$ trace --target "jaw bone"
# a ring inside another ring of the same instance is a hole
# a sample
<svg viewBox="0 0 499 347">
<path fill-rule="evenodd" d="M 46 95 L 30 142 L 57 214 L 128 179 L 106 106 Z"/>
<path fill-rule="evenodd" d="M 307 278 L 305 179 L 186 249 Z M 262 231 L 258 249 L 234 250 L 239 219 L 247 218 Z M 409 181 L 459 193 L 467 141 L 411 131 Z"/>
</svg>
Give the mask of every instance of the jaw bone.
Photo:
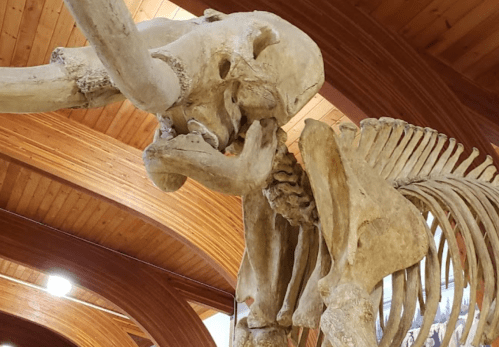
<svg viewBox="0 0 499 347">
<path fill-rule="evenodd" d="M 143 157 L 149 176 L 158 187 L 166 191 L 172 191 L 180 188 L 183 177 L 187 176 L 201 183 L 212 190 L 233 195 L 243 195 L 250 191 L 263 187 L 272 169 L 272 161 L 275 154 L 277 143 L 276 135 L 277 125 L 274 119 L 266 119 L 253 122 L 246 135 L 246 139 L 242 153 L 236 157 L 229 157 L 224 155 L 204 140 L 201 134 L 192 134 L 181 135 L 169 140 L 159 138 L 145 149 Z"/>
</svg>

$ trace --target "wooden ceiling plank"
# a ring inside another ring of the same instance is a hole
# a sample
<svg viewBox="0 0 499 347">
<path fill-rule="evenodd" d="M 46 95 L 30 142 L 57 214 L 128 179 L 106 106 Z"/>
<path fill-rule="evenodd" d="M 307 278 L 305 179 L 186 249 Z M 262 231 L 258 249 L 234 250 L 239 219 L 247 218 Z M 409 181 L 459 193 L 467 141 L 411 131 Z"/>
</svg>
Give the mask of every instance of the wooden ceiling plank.
<svg viewBox="0 0 499 347">
<path fill-rule="evenodd" d="M 184 285 L 192 286 L 203 295 L 209 294 L 208 300 L 223 298 L 233 300 L 225 293 L 204 287 L 193 281 L 187 281 L 180 276 L 174 276 L 149 265 L 86 242 L 45 226 L 4 211 L 0 211 L 0 240 L 3 246 L 0 250 L 0 256 L 27 266 L 37 267 L 41 272 L 57 268 L 74 278 L 75 282 L 109 300 L 124 310 L 149 333 L 158 347 L 215 346 L 203 324 L 170 283 L 177 280 Z M 181 293 L 185 290 L 180 288 Z"/>
<path fill-rule="evenodd" d="M 427 63 L 434 71 L 438 71 L 441 77 L 456 95 L 464 105 L 474 112 L 473 115 L 474 121 L 479 124 L 483 124 L 483 118 L 495 125 L 495 128 L 499 129 L 499 120 L 497 116 L 499 113 L 499 95 L 488 91 L 482 88 L 473 81 L 464 76 L 450 67 L 431 56 L 425 55 L 423 57 Z M 487 124 L 484 127 L 489 129 L 486 136 L 492 134 L 493 137 L 487 137 L 490 142 L 498 145 L 499 131 L 496 131 Z M 481 129 L 485 128 L 481 125 Z"/>
<path fill-rule="evenodd" d="M 24 267 L 23 266 L 24 270 L 20 277 L 18 278 L 22 281 L 23 281 L 27 282 L 30 277 L 31 277 L 32 271 L 30 268 Z"/>
<path fill-rule="evenodd" d="M 105 132 L 108 135 L 114 138 L 116 138 L 125 126 L 127 122 L 132 114 L 134 112 L 135 108 L 131 102 L 127 98 L 123 103 L 118 112 Z"/>
<path fill-rule="evenodd" d="M 163 1 L 156 15 L 156 16 L 161 17 L 163 17 L 172 19 L 179 8 L 177 5 L 168 0 L 163 0 Z"/>
<path fill-rule="evenodd" d="M 50 186 L 51 180 L 44 176 L 42 176 L 37 186 L 32 198 L 29 203 L 24 215 L 29 218 L 36 220 L 36 213 L 44 198 Z"/>
<path fill-rule="evenodd" d="M 384 0 L 349 0 L 355 7 L 367 13 L 370 13 L 380 6 L 383 1 Z"/>
<path fill-rule="evenodd" d="M 112 233 L 116 227 L 119 223 L 123 219 L 119 217 L 119 213 L 125 213 L 117 207 L 110 204 L 105 204 L 107 205 L 105 213 L 101 217 L 94 226 L 91 226 L 90 228 L 95 236 L 95 242 L 96 242 L 105 246 L 107 245 L 101 242 L 105 233 Z"/>
<path fill-rule="evenodd" d="M 329 112 L 319 119 L 320 121 L 332 126 L 337 123 L 347 122 L 351 122 L 342 112 L 337 109 L 334 109 Z"/>
<path fill-rule="evenodd" d="M 3 23 L 2 29 L 0 33 L 0 66 L 9 66 L 13 55 L 19 31 L 26 0 L 6 0 L 8 1 Z"/>
<path fill-rule="evenodd" d="M 68 116 L 68 118 L 72 120 L 77 122 L 82 123 L 82 122 L 86 115 L 89 110 L 90 109 L 72 109 Z"/>
<path fill-rule="evenodd" d="M 176 20 L 187 20 L 191 19 L 195 17 L 193 14 L 185 10 L 181 7 L 179 7 L 178 11 L 175 12 L 173 19 Z"/>
<path fill-rule="evenodd" d="M 15 212 L 21 215 L 25 215 L 30 203 L 34 196 L 37 187 L 42 177 L 41 175 L 35 172 L 30 172 L 28 180 L 21 197 L 15 210 Z"/>
<path fill-rule="evenodd" d="M 118 327 L 107 316 L 96 310 L 64 299 L 51 296 L 38 289 L 32 288 L 0 278 L 0 311 L 23 318 L 46 327 L 58 333 L 81 347 L 103 346 L 124 347 L 135 347 L 134 342 Z"/>
<path fill-rule="evenodd" d="M 79 26 L 74 26 L 72 31 L 69 37 L 66 47 L 82 47 L 86 45 L 88 41 L 81 31 L 78 27 Z"/>
<path fill-rule="evenodd" d="M 10 65 L 18 67 L 26 66 L 36 33 L 37 28 L 44 4 L 45 0 L 27 0 L 26 2 L 25 9 L 22 16 L 19 32 Z"/>
<path fill-rule="evenodd" d="M 135 22 L 140 22 L 154 18 L 161 5 L 161 1 L 153 0 L 143 0 L 133 18 Z"/>
<path fill-rule="evenodd" d="M 0 342 L 8 342 L 13 345 L 18 346 L 54 347 L 78 347 L 61 335 L 47 328 L 16 316 L 0 312 Z"/>
<path fill-rule="evenodd" d="M 51 54 L 54 49 L 58 47 L 62 47 L 66 46 L 70 36 L 73 29 L 76 25 L 75 21 L 67 8 L 63 6 L 58 19 L 51 39 L 44 59 L 44 63 L 48 63 L 50 60 Z"/>
<path fill-rule="evenodd" d="M 72 230 L 72 228 L 78 218 L 83 212 L 85 210 L 91 199 L 90 195 L 80 193 L 76 202 L 69 213 L 66 215 L 59 229 L 67 231 Z"/>
<path fill-rule="evenodd" d="M 135 133 L 142 123 L 147 119 L 148 113 L 139 109 L 135 108 L 135 109 L 118 135 L 116 139 L 126 144 L 128 144 Z"/>
<path fill-rule="evenodd" d="M 148 145 L 152 143 L 154 139 L 154 135 L 155 131 L 152 131 L 149 135 L 144 138 L 140 145 L 139 145 L 136 147 L 142 150 L 145 149 Z"/>
<path fill-rule="evenodd" d="M 371 12 L 371 15 L 378 20 L 384 23 L 386 22 L 390 22 L 389 18 L 391 18 L 403 7 L 406 2 L 403 0 L 383 0 L 380 4 L 375 10 Z"/>
<path fill-rule="evenodd" d="M 13 276 L 15 278 L 21 279 L 24 272 L 25 272 L 26 269 L 27 268 L 22 265 L 18 264 L 16 267 L 16 270 Z"/>
<path fill-rule="evenodd" d="M 474 63 L 473 65 L 462 71 L 463 74 L 472 80 L 476 80 L 478 76 L 488 72 L 497 64 L 499 55 L 499 46 L 492 51 Z"/>
<path fill-rule="evenodd" d="M 479 23 L 485 20 L 490 16 L 497 12 L 499 8 L 499 3 L 494 0 L 484 0 L 481 4 L 474 8 L 451 28 L 447 32 L 443 33 L 437 42 L 427 49 L 429 53 L 437 56 L 447 49 L 470 31 L 474 27 Z"/>
<path fill-rule="evenodd" d="M 104 108 L 102 107 L 98 107 L 100 108 L 96 108 L 88 109 L 86 113 L 85 112 L 85 117 L 79 122 L 91 128 L 95 128 L 94 127 L 100 117 L 102 113 Z"/>
<path fill-rule="evenodd" d="M 8 167 L 9 165 L 9 161 L 0 158 L 0 193 L 4 183 L 5 178 L 6 179 Z"/>
<path fill-rule="evenodd" d="M 497 94 L 499 94 L 499 63 L 498 63 L 489 70 L 485 72 L 478 76 L 475 80 L 475 82 L 487 89 Z"/>
<path fill-rule="evenodd" d="M 16 209 L 20 200 L 27 183 L 29 179 L 30 174 L 29 170 L 22 167 L 16 180 L 14 186 L 12 190 L 7 204 L 6 209 L 14 212 Z"/>
<path fill-rule="evenodd" d="M 79 214 L 74 223 L 68 230 L 71 230 L 72 234 L 80 236 L 84 233 L 84 228 L 88 220 L 94 213 L 98 208 L 101 202 L 100 200 L 93 197 L 91 197 L 81 214 Z"/>
<path fill-rule="evenodd" d="M 62 185 L 55 198 L 52 202 L 49 209 L 44 217 L 42 221 L 43 223 L 48 225 L 52 225 L 58 217 L 59 212 L 63 206 L 71 191 L 70 187 Z"/>
<path fill-rule="evenodd" d="M 94 127 L 93 128 L 97 131 L 101 132 L 102 133 L 106 133 L 107 130 L 111 124 L 116 115 L 117 114 L 124 103 L 124 101 L 120 102 L 116 102 L 105 106 L 101 114 Z"/>
<path fill-rule="evenodd" d="M 499 20 L 499 11 L 497 11 L 482 21 L 477 23 L 458 40 L 437 56 L 443 60 L 450 63 L 450 65 L 456 67 L 454 64 L 471 50 L 475 46 L 495 33 L 499 28 L 497 24 Z M 460 68 L 458 71 L 462 71 Z"/>
<path fill-rule="evenodd" d="M 452 65 L 457 71 L 463 71 L 470 67 L 477 61 L 484 57 L 491 52 L 492 52 L 499 47 L 499 11 L 498 13 L 496 29 L 490 36 L 486 37 L 478 42 L 476 42 L 474 46 L 470 47 L 469 51 L 464 54 L 457 59 Z"/>
<path fill-rule="evenodd" d="M 130 214 L 128 214 L 117 228 L 114 234 L 109 236 L 110 238 L 112 237 L 114 245 L 113 247 L 116 251 L 127 254 L 131 255 L 133 254 L 134 244 L 129 241 L 130 235 L 131 234 L 135 235 L 139 233 L 142 227 L 144 227 L 145 223 L 144 221 Z M 135 257 L 137 255 L 132 255 Z"/>
<path fill-rule="evenodd" d="M 19 264 L 17 264 L 12 262 L 10 263 L 9 263 L 6 269 L 5 273 L 7 276 L 14 277 L 15 275 L 15 273 Z"/>
<path fill-rule="evenodd" d="M 50 209 L 50 207 L 62 187 L 61 183 L 55 181 L 51 181 L 48 188 L 47 192 L 44 196 L 36 212 L 34 220 L 41 222 L 45 217 Z"/>
<path fill-rule="evenodd" d="M 219 271 L 231 284 L 235 284 L 236 276 L 244 245 L 240 233 L 242 226 L 240 214 L 240 205 L 234 205 L 234 199 L 226 199 L 221 195 L 215 194 L 195 182 L 189 182 L 178 192 L 171 194 L 165 194 L 153 186 L 147 178 L 139 151 L 84 126 L 63 118 L 47 115 L 0 115 L 0 146 L 3 153 L 34 167 L 80 187 L 90 193 L 102 195 L 105 200 L 124 207 L 136 215 L 146 219 L 163 231 L 192 246 L 199 247 L 196 252 Z M 205 203 L 202 210 L 191 207 L 190 202 Z M 190 192 L 190 199 L 185 196 Z"/>
<path fill-rule="evenodd" d="M 2 32 L 3 24 L 4 22 L 7 9 L 8 2 L 6 1 L 1 1 L 0 4 L 0 32 Z"/>
<path fill-rule="evenodd" d="M 114 250 L 114 245 L 118 245 L 123 242 L 127 242 L 126 237 L 129 235 L 123 236 L 124 230 L 123 226 L 125 221 L 127 221 L 133 218 L 130 214 L 123 210 L 117 208 L 117 212 L 113 218 L 109 222 L 106 227 L 105 231 L 101 233 L 101 237 L 96 241 L 100 244 L 110 247 L 112 246 Z"/>
<path fill-rule="evenodd" d="M 36 31 L 35 38 L 28 57 L 27 66 L 34 66 L 41 65 L 45 63 L 44 59 L 58 19 L 63 5 L 63 0 L 45 0 L 44 6 L 42 12 Z"/>
<path fill-rule="evenodd" d="M 125 0 L 125 4 L 126 4 L 131 14 L 133 19 L 135 20 L 135 16 L 136 16 L 139 10 L 141 5 L 144 0 Z"/>
<path fill-rule="evenodd" d="M 92 238 L 92 241 L 96 241 L 99 236 L 97 229 L 99 226 L 99 222 L 110 209 L 111 215 L 114 211 L 114 207 L 104 201 L 100 201 L 97 206 L 97 207 L 90 216 L 85 223 L 83 227 L 86 230 L 91 230 L 91 234 L 88 235 Z"/>
<path fill-rule="evenodd" d="M 414 38 L 418 37 L 421 32 L 431 25 L 445 14 L 450 8 L 454 7 L 459 6 L 455 0 L 433 0 L 423 9 L 400 29 L 399 33 L 411 42 Z"/>
<path fill-rule="evenodd" d="M 395 31 L 396 32 L 400 32 L 405 24 L 408 23 L 429 5 L 433 0 L 420 0 L 416 1 L 406 1 L 401 7 L 399 2 L 396 7 L 395 6 L 396 11 L 385 11 L 392 14 L 388 17 L 382 17 L 377 14 L 380 12 L 373 12 L 374 17 L 380 20 L 384 23 L 387 23 L 387 27 Z M 393 1 L 388 1 L 388 6 L 391 2 Z"/>
<path fill-rule="evenodd" d="M 161 232 L 155 230 L 147 234 L 143 236 L 146 236 L 142 240 L 147 242 L 142 242 L 137 245 L 140 249 L 137 254 L 137 258 L 142 259 L 148 259 L 147 262 L 152 262 L 153 259 L 152 254 L 157 248 L 156 245 L 162 238 Z M 173 253 L 170 257 L 170 254 L 169 257 L 173 258 Z"/>
<path fill-rule="evenodd" d="M 413 37 L 410 41 L 413 46 L 420 49 L 425 49 L 437 42 L 442 34 L 451 28 L 469 12 L 480 4 L 484 0 L 468 0 L 466 1 L 459 1 L 454 3 L 454 5 L 444 12 L 429 25 L 421 31 L 417 36 Z"/>
<path fill-rule="evenodd" d="M 306 118 L 308 113 L 316 107 L 319 103 L 323 102 L 324 98 L 319 94 L 316 94 L 291 120 L 282 127 L 284 131 L 288 131 L 303 119 Z"/>
<path fill-rule="evenodd" d="M 68 195 L 60 209 L 57 213 L 57 217 L 54 220 L 52 224 L 50 224 L 53 228 L 59 229 L 66 230 L 61 228 L 66 219 L 68 215 L 72 210 L 80 198 L 82 194 L 74 189 L 70 189 Z"/>
<path fill-rule="evenodd" d="M 142 147 L 142 143 L 144 142 L 144 139 L 152 139 L 155 131 L 158 125 L 158 122 L 155 116 L 151 114 L 147 114 L 145 119 L 135 133 L 128 142 L 129 145 L 133 147 L 142 150 L 147 146 Z"/>
<path fill-rule="evenodd" d="M 305 125 L 303 120 L 309 118 L 317 119 L 334 109 L 334 107 L 327 99 L 323 99 L 318 105 L 311 109 L 309 113 L 308 113 L 295 125 L 287 132 L 287 139 L 286 144 L 290 144 L 297 140 L 300 136 L 303 129 Z"/>
</svg>

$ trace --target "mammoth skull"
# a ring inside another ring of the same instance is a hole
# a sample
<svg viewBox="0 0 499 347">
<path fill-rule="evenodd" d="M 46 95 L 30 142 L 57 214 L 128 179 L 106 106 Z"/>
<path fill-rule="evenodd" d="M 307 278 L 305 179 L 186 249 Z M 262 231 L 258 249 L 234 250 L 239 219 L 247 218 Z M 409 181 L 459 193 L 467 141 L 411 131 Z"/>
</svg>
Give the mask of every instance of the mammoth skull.
<svg viewBox="0 0 499 347">
<path fill-rule="evenodd" d="M 238 13 L 227 15 L 208 10 L 202 18 L 196 20 L 194 25 L 171 43 L 151 51 L 152 56 L 169 64 L 178 76 L 181 88 L 181 96 L 173 106 L 158 116 L 161 125 L 156 134 L 154 142 L 144 151 L 144 159 L 148 173 L 157 186 L 166 191 L 178 190 L 188 175 L 212 189 L 226 193 L 240 195 L 250 190 L 262 187 L 270 171 L 276 144 L 276 129 L 289 121 L 323 85 L 324 77 L 321 53 L 315 43 L 305 34 L 291 24 L 272 14 L 264 12 Z M 236 157 L 224 156 L 223 151 L 238 153 Z M 241 154 L 237 147 L 245 142 Z"/>
</svg>

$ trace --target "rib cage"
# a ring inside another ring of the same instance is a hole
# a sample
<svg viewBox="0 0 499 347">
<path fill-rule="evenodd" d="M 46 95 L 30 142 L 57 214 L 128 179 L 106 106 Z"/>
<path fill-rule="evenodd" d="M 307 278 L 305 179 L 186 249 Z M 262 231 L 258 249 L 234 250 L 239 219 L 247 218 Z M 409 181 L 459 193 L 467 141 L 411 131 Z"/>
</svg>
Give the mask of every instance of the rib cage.
<svg viewBox="0 0 499 347">
<path fill-rule="evenodd" d="M 433 213 L 434 221 L 428 231 L 434 236 L 438 226 L 443 232 L 438 246 L 432 237 L 429 252 L 424 260 L 426 264 L 425 279 L 421 278 L 421 263 L 393 275 L 393 296 L 390 316 L 379 346 L 400 346 L 411 325 L 418 299 L 424 317 L 420 332 L 413 346 L 419 347 L 424 344 L 436 314 L 440 295 L 440 283 L 441 271 L 444 266 L 446 284 L 449 277 L 449 265 L 452 261 L 455 283 L 454 299 L 447 330 L 441 345 L 447 347 L 458 318 L 465 284 L 470 284 L 470 309 L 461 341 L 465 342 L 470 331 L 479 286 L 483 285 L 484 293 L 480 318 L 473 344 L 489 343 L 498 337 L 499 305 L 494 305 L 499 293 L 499 278 L 497 271 L 499 256 L 499 186 L 499 177 L 489 155 L 483 163 L 469 170 L 479 153 L 477 149 L 473 149 L 472 154 L 458 165 L 459 159 L 463 151 L 463 146 L 432 129 L 410 125 L 403 121 L 389 118 L 363 120 L 361 124 L 361 133 L 357 153 L 364 158 L 372 168 L 419 208 L 423 214 Z M 351 127 L 341 127 L 342 139 L 351 138 Z M 466 248 L 465 258 L 460 259 L 459 242 Z M 443 247 L 448 246 L 447 259 L 443 259 Z M 422 288 L 425 282 L 426 302 L 423 298 Z"/>
</svg>

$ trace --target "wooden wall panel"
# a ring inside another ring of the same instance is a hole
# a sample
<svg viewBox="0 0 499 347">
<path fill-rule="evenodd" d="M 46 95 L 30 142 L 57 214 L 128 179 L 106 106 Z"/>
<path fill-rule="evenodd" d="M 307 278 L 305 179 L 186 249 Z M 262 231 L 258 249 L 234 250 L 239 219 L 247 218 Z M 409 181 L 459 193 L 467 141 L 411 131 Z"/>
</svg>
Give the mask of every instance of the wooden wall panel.
<svg viewBox="0 0 499 347">
<path fill-rule="evenodd" d="M 188 346 L 215 346 L 213 340 L 198 316 L 189 306 L 181 294 L 168 283 L 168 276 L 146 265 L 64 234 L 63 233 L 4 211 L 0 211 L 0 241 L 2 245 L 0 255 L 17 263 L 36 268 L 43 272 L 56 271 L 80 285 L 100 295 L 123 309 L 142 328 L 146 331 L 157 346 L 183 347 Z"/>
</svg>

